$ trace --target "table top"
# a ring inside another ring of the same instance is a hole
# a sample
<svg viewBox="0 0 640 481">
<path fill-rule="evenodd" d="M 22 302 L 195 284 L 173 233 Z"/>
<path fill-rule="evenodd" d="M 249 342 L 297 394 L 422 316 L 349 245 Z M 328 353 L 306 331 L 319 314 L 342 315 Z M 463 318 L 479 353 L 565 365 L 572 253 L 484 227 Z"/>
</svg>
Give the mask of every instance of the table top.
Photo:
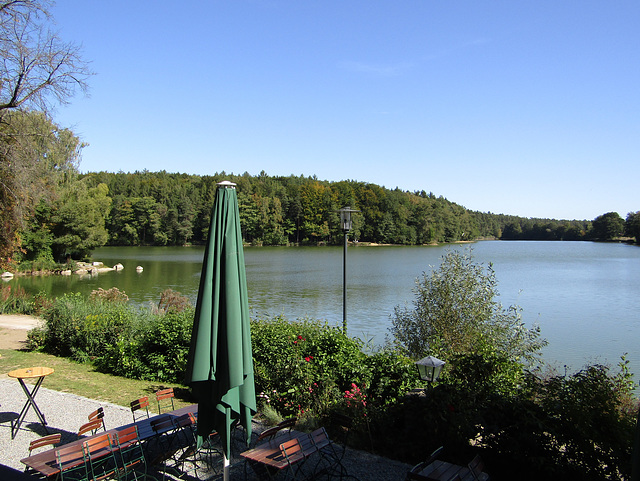
<svg viewBox="0 0 640 481">
<path fill-rule="evenodd" d="M 51 374 L 54 372 L 54 368 L 43 367 L 33 367 L 29 368 L 16 369 L 8 373 L 9 377 L 21 379 L 32 378 L 37 378 L 46 376 Z"/>
</svg>

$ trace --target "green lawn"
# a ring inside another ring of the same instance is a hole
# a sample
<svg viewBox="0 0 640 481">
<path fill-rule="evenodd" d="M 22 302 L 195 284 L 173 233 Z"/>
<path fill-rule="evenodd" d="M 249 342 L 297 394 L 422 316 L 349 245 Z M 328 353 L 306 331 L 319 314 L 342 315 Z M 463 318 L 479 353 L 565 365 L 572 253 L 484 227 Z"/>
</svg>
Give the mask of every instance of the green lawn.
<svg viewBox="0 0 640 481">
<path fill-rule="evenodd" d="M 176 408 L 192 404 L 194 400 L 189 398 L 187 387 L 173 384 L 161 384 L 148 381 L 139 381 L 115 376 L 98 372 L 89 364 L 76 363 L 68 359 L 42 353 L 17 350 L 6 349 L 0 351 L 0 376 L 7 378 L 6 374 L 14 369 L 40 366 L 53 368 L 55 372 L 44 380 L 43 387 L 57 391 L 71 393 L 100 401 L 106 401 L 123 406 L 128 407 L 130 402 L 145 395 L 150 396 L 150 406 L 154 409 L 155 401 L 153 394 L 156 390 L 167 387 L 173 387 L 176 394 Z"/>
</svg>

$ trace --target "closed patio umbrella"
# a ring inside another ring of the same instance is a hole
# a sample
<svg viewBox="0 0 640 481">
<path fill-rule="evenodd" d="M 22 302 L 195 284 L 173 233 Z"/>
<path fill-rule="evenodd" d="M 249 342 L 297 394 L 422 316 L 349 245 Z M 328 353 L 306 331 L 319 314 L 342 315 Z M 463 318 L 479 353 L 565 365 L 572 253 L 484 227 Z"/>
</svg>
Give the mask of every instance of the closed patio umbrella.
<svg viewBox="0 0 640 481">
<path fill-rule="evenodd" d="M 208 239 L 204 255 L 187 368 L 187 380 L 198 402 L 198 442 L 199 446 L 213 432 L 217 431 L 220 436 L 224 453 L 224 478 L 228 480 L 228 461 L 230 457 L 231 426 L 240 423 L 249 437 L 251 430 L 251 420 L 256 411 L 256 406 L 246 277 L 237 198 L 234 184 L 230 182 L 220 182 L 217 189 L 212 213 Z"/>
</svg>

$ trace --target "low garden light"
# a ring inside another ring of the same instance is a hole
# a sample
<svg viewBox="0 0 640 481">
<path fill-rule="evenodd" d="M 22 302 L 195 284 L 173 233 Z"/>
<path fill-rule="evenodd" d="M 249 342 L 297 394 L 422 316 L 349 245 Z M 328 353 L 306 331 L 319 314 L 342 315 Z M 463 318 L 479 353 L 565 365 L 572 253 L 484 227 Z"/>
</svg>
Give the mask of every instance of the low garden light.
<svg viewBox="0 0 640 481">
<path fill-rule="evenodd" d="M 444 365 L 445 365 L 445 361 L 443 361 L 432 356 L 428 356 L 420 360 L 415 363 L 418 369 L 420 378 L 430 384 L 437 380 Z"/>
</svg>

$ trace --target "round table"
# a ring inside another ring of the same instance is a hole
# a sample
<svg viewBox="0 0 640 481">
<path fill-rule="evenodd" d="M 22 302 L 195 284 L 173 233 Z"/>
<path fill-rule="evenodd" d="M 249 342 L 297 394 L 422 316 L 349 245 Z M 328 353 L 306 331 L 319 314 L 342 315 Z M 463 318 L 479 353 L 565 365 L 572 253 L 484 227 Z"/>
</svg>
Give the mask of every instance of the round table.
<svg viewBox="0 0 640 481">
<path fill-rule="evenodd" d="M 45 377 L 53 373 L 54 369 L 46 367 L 33 367 L 14 370 L 8 373 L 8 377 L 17 378 L 27 398 L 27 400 L 17 419 L 11 423 L 12 433 L 12 439 L 15 437 L 28 411 L 29 407 L 33 407 L 38 418 L 48 434 L 46 419 L 38 407 L 35 401 L 35 397 Z M 28 388 L 24 381 L 26 379 L 37 379 L 32 391 Z"/>
</svg>

